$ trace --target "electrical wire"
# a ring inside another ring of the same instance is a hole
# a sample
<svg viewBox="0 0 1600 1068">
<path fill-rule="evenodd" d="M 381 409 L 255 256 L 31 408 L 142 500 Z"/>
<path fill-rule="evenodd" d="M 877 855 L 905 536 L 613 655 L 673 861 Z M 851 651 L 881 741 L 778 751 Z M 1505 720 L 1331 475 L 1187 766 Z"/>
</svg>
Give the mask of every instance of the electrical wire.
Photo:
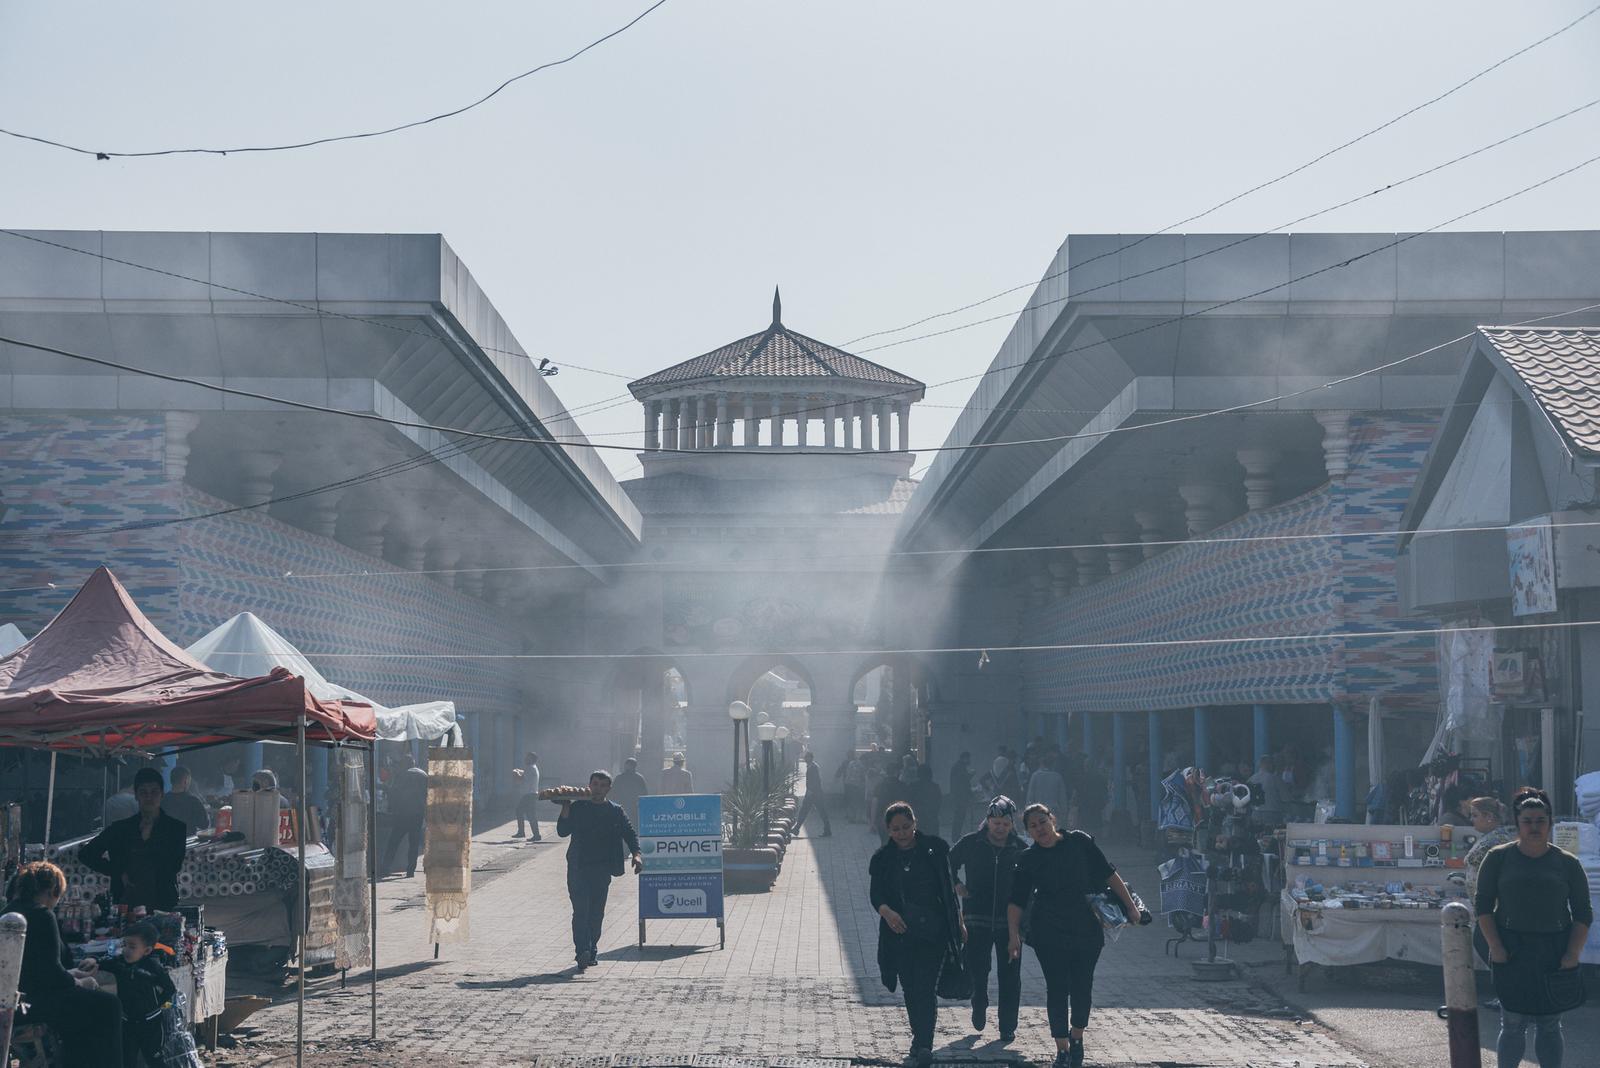
<svg viewBox="0 0 1600 1068">
<path fill-rule="evenodd" d="M 652 5 L 626 23 L 561 59 L 550 61 L 508 78 L 487 93 L 468 104 L 423 118 L 384 128 L 355 133 L 327 136 L 285 144 L 225 148 L 207 147 L 172 148 L 155 150 L 118 151 L 88 148 L 41 136 L 0 128 L 1 134 L 101 160 L 159 157 L 181 155 L 220 155 L 283 152 L 342 142 L 376 138 L 454 118 L 481 106 L 515 83 L 544 71 L 570 63 L 591 50 L 625 32 L 665 4 L 668 0 L 657 0 Z"/>
<path fill-rule="evenodd" d="M 1600 626 L 1600 619 L 1499 625 L 1491 624 L 1272 635 L 1232 635 L 1200 638 L 1037 644 L 1007 644 L 917 648 L 877 648 L 798 650 L 796 655 L 921 656 L 1008 652 L 1029 653 L 1174 648 L 1210 646 L 1345 641 L 1390 641 L 1400 638 L 1488 632 L 1492 634 L 1530 630 L 1571 629 Z M 684 660 L 752 657 L 760 654 L 747 649 L 724 651 L 689 651 L 665 653 L 547 653 L 491 654 L 409 652 L 341 653 L 302 651 L 311 660 L 343 659 L 474 660 L 570 660 L 589 661 Z"/>
<path fill-rule="evenodd" d="M 1280 224 L 1268 230 L 1253 233 L 1182 258 L 1084 289 L 1065 297 L 1029 305 L 1021 310 L 893 343 L 899 345 L 992 322 L 1070 299 L 1075 299 L 1211 256 L 1322 216 L 1395 189 L 1515 141 L 1600 104 L 1598 97 L 1519 131 L 1369 191 Z M 382 320 L 325 309 L 321 305 L 272 296 L 77 247 L 21 231 L 0 228 L 0 234 L 111 263 L 302 310 L 442 342 L 438 334 Z M 595 414 L 635 402 L 631 393 L 621 393 L 569 409 L 566 414 Z M 557 365 L 627 380 L 631 375 L 561 360 Z M 720 381 L 715 375 L 690 377 L 674 384 L 675 388 L 691 387 L 701 382 Z M 483 346 L 483 351 L 532 360 L 526 352 Z M 639 431 L 594 433 L 585 437 L 630 436 Z M 823 412 L 826 406 L 817 406 L 788 414 L 796 416 Z M 910 392 L 915 389 L 865 399 L 865 403 Z M 956 378 L 927 387 L 931 389 L 966 381 Z M 694 424 L 696 430 L 713 424 Z M 991 368 L 986 374 L 1005 368 Z M 1093 259 L 1077 265 L 1080 269 Z"/>
<path fill-rule="evenodd" d="M 484 440 L 565 448 L 575 443 L 555 439 L 491 433 L 335 408 L 135 366 L 7 336 L 0 336 L 0 341 L 117 370 L 298 409 Z M 1600 161 L 1598 154 L 1496 199 L 1421 230 L 1405 234 L 1365 252 L 1248 293 L 1039 358 L 1055 359 L 1201 316 L 1242 303 L 1332 271 L 1345 269 L 1357 262 L 1463 220 L 1535 190 Z M 1026 439 L 944 445 L 907 450 L 918 452 L 964 452 L 1062 443 L 1147 429 L 1263 407 L 1342 385 L 1365 376 L 1390 369 L 1474 336 L 1469 332 L 1448 341 L 1382 364 L 1314 386 L 1227 407 L 1128 426 Z M 663 447 L 640 449 L 630 446 L 585 441 L 576 444 L 588 449 L 710 456 L 740 455 L 730 450 L 694 449 Z M 835 456 L 882 455 L 877 449 L 837 450 L 789 454 L 796 456 Z M 1583 307 L 1504 326 L 1520 326 L 1590 309 Z M 947 382 L 977 379 L 1004 368 L 993 368 Z"/>
<path fill-rule="evenodd" d="M 1598 4 L 1557 29 L 1510 54 L 1433 97 L 1273 178 L 1250 187 L 1221 201 L 1202 211 L 1171 223 L 1126 245 L 1097 254 L 1055 273 L 1005 289 L 982 299 L 936 313 L 898 327 L 865 334 L 843 343 L 848 346 L 876 337 L 905 331 L 935 320 L 968 311 L 1014 293 L 1036 287 L 1102 259 L 1123 253 L 1145 242 L 1208 216 L 1245 198 L 1294 176 L 1444 100 L 1510 62 L 1571 30 L 1600 11 Z"/>
</svg>

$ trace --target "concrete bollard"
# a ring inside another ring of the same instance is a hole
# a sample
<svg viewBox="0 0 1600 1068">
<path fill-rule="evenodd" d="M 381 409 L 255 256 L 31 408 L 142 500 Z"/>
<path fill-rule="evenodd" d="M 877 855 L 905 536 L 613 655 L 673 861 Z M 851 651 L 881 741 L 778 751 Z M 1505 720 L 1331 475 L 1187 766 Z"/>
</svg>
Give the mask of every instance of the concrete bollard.
<svg viewBox="0 0 1600 1068">
<path fill-rule="evenodd" d="M 1472 940 L 1474 919 L 1471 911 L 1463 902 L 1451 902 L 1442 909 L 1442 949 L 1445 1002 L 1443 1013 L 1447 1021 L 1450 1068 L 1481 1068 L 1481 1057 Z"/>
<path fill-rule="evenodd" d="M 0 1065 L 10 1064 L 9 1055 L 15 1011 L 18 1000 L 18 987 L 27 927 L 26 918 L 19 913 L 9 912 L 0 917 Z"/>
</svg>

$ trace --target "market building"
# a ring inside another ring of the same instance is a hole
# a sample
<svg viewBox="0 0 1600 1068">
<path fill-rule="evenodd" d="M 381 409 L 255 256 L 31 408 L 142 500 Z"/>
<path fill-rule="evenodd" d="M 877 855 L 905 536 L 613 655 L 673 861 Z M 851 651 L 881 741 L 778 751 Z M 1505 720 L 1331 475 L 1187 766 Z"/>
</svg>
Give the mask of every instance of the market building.
<svg viewBox="0 0 1600 1068">
<path fill-rule="evenodd" d="M 1460 233 L 1456 234 L 1074 235 L 1064 242 L 946 442 L 907 507 L 896 548 L 938 555 L 901 594 L 902 646 L 996 650 L 938 657 L 943 690 L 930 709 L 933 745 L 945 762 L 959 750 L 1044 736 L 1100 753 L 1117 774 L 1119 807 L 1150 813 L 1161 770 L 1193 764 L 1242 772 L 1285 745 L 1341 816 L 1353 819 L 1380 764 L 1417 763 L 1433 735 L 1442 692 L 1436 634 L 1435 608 L 1411 614 L 1401 596 L 1398 531 L 1480 322 L 1512 323 L 1600 303 L 1600 233 Z M 1600 323 L 1592 309 L 1559 320 L 1568 326 Z"/>
<path fill-rule="evenodd" d="M 1413 490 L 1402 528 L 1400 576 L 1405 607 L 1464 629 L 1441 640 L 1446 681 L 1441 729 L 1453 735 L 1461 754 L 1487 763 L 1493 777 L 1543 785 L 1564 811 L 1575 811 L 1571 784 L 1576 775 L 1600 767 L 1600 732 L 1582 715 L 1587 693 L 1600 689 L 1600 486 L 1600 328 L 1537 325 L 1525 327 L 1482 327 L 1476 334 L 1436 439 Z"/>
<path fill-rule="evenodd" d="M 16 344 L 0 344 L 0 615 L 30 636 L 44 627 L 97 565 L 109 565 L 164 634 L 185 646 L 238 612 L 253 611 L 301 649 L 332 680 L 387 704 L 453 700 L 478 758 L 478 789 L 485 800 L 512 789 L 513 754 L 565 736 L 590 710 L 581 703 L 583 675 L 481 656 L 570 649 L 564 614 L 639 544 L 640 516 L 468 270 L 438 235 L 136 233 L 73 231 L 0 236 L 0 335 L 111 362 L 98 364 Z M 558 448 L 446 436 L 429 424 L 562 441 Z M 353 412 L 357 417 L 287 406 L 265 396 Z"/>
</svg>

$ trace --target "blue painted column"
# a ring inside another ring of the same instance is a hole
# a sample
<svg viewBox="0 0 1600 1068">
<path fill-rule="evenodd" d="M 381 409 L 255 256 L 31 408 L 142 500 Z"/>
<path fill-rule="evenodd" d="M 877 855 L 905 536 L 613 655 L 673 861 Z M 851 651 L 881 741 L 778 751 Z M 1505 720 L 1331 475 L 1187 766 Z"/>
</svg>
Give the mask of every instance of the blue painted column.
<svg viewBox="0 0 1600 1068">
<path fill-rule="evenodd" d="M 1055 741 L 1057 746 L 1064 749 L 1067 744 L 1069 734 L 1070 714 L 1064 712 L 1055 716 Z"/>
<path fill-rule="evenodd" d="M 1354 820 L 1355 815 L 1355 758 L 1354 729 L 1350 719 L 1336 704 L 1332 709 L 1334 734 L 1335 812 L 1340 819 Z"/>
<path fill-rule="evenodd" d="M 1113 777 L 1112 803 L 1114 811 L 1125 811 L 1127 807 L 1124 786 L 1126 775 L 1126 712 L 1115 712 L 1112 719 Z"/>
<path fill-rule="evenodd" d="M 1204 770 L 1210 771 L 1209 732 L 1209 709 L 1205 706 L 1197 706 L 1193 712 L 1194 736 L 1194 767 Z"/>
<path fill-rule="evenodd" d="M 329 780 L 329 763 L 332 757 L 332 750 L 326 747 L 318 747 L 307 754 L 309 771 L 311 779 L 307 796 L 309 802 L 326 812 L 326 802 Z"/>
<path fill-rule="evenodd" d="M 1261 760 L 1270 753 L 1270 738 L 1266 706 L 1257 704 L 1252 707 L 1254 746 L 1254 767 L 1259 769 Z"/>
<path fill-rule="evenodd" d="M 1093 715 L 1089 713 L 1082 713 L 1082 739 L 1084 756 L 1092 758 L 1095 744 L 1094 721 Z"/>
<path fill-rule="evenodd" d="M 254 742 L 244 746 L 241 774 L 242 778 L 235 782 L 236 789 L 249 789 L 252 776 L 264 767 L 264 742 Z"/>
<path fill-rule="evenodd" d="M 1163 749 L 1161 735 L 1160 713 L 1156 711 L 1147 712 L 1148 726 L 1148 773 L 1150 804 L 1150 813 L 1152 820 L 1159 821 L 1160 813 L 1162 766 Z"/>
<path fill-rule="evenodd" d="M 525 743 L 525 722 L 523 717 L 519 715 L 513 719 L 513 738 L 512 767 L 521 767 L 524 756 L 527 751 Z"/>
</svg>

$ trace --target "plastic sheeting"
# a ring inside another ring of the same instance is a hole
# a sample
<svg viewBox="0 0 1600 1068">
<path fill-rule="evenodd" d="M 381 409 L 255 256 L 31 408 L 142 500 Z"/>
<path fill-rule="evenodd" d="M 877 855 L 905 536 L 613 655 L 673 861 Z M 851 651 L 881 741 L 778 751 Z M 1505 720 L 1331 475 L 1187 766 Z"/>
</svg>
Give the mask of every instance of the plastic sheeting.
<svg viewBox="0 0 1600 1068">
<path fill-rule="evenodd" d="M 333 842 L 335 869 L 333 900 L 338 939 L 335 951 L 335 966 L 342 971 L 369 965 L 371 960 L 369 872 L 368 865 L 368 812 L 371 799 L 368 795 L 367 753 L 342 748 L 338 753 Z"/>
<path fill-rule="evenodd" d="M 299 650 L 253 613 L 245 612 L 233 617 L 191 645 L 186 653 L 216 670 L 246 676 L 265 675 L 278 666 L 304 679 L 307 688 L 317 699 L 371 705 L 376 716 L 379 739 L 387 741 L 437 740 L 450 731 L 456 720 L 455 705 L 450 701 L 438 701 L 388 708 L 326 679 Z"/>
<path fill-rule="evenodd" d="M 474 771 L 472 749 L 463 747 L 435 748 L 429 750 L 425 856 L 424 861 L 426 900 L 429 916 L 429 941 L 433 943 L 464 943 L 470 940 L 468 902 L 471 885 L 471 838 Z"/>
<path fill-rule="evenodd" d="M 7 623 L 0 626 L 0 657 L 8 655 L 23 646 L 28 640 L 21 630 L 13 624 Z"/>
</svg>

